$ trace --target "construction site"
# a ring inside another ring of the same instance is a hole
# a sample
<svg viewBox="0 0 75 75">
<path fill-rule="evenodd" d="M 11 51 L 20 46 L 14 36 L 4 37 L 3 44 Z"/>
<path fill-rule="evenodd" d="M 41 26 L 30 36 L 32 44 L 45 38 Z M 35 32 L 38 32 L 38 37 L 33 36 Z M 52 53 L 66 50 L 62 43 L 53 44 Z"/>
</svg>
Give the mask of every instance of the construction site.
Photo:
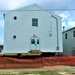
<svg viewBox="0 0 75 75">
<path fill-rule="evenodd" d="M 48 56 L 50 55 L 46 56 L 45 55 L 37 56 L 23 56 L 19 57 L 15 55 L 11 56 L 8 56 L 0 55 L 0 69 L 19 69 L 23 68 L 21 69 L 30 68 L 48 68 L 56 66 L 75 66 L 75 56 Z"/>
</svg>

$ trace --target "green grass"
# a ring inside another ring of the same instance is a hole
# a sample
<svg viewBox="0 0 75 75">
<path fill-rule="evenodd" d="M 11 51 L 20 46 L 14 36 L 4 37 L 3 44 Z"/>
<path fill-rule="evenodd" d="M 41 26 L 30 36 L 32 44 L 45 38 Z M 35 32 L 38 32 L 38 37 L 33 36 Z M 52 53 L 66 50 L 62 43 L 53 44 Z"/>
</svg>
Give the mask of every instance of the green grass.
<svg viewBox="0 0 75 75">
<path fill-rule="evenodd" d="M 57 71 L 53 70 L 54 71 L 49 70 L 51 71 L 30 71 L 32 72 L 28 71 L 30 72 L 26 71 L 28 72 L 23 71 L 14 73 L 15 72 L 5 72 L 7 73 L 3 72 L 0 72 L 0 75 L 31 75 L 29 74 L 34 75 L 59 75 Z"/>
<path fill-rule="evenodd" d="M 39 75 L 59 75 L 57 71 L 34 71 L 32 72 L 21 72 L 20 75 L 30 74 Z"/>
<path fill-rule="evenodd" d="M 6 54 L 18 54 L 16 53 L 3 53 Z"/>
</svg>

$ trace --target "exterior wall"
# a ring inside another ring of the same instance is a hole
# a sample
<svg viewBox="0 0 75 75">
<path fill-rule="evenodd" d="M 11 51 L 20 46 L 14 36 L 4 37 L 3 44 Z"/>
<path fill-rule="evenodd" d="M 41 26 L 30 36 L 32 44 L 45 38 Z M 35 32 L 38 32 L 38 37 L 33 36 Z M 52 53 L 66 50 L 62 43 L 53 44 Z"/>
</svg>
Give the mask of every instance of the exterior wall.
<svg viewBox="0 0 75 75">
<path fill-rule="evenodd" d="M 73 32 L 75 29 L 73 29 L 69 31 L 63 33 L 63 51 L 64 55 L 72 55 L 72 50 L 75 50 L 73 47 L 75 47 L 75 37 L 73 37 Z M 68 37 L 69 38 L 65 39 L 65 35 L 67 33 Z M 74 55 L 74 54 L 73 53 L 73 55 Z"/>
<path fill-rule="evenodd" d="M 5 24 L 4 39 L 4 53 L 19 53 L 26 52 L 30 51 L 30 47 L 29 42 L 30 44 L 30 38 L 33 37 L 34 33 L 35 34 L 40 38 L 40 50 L 43 52 L 62 52 L 62 34 L 61 19 L 59 17 L 55 16 L 57 18 L 58 22 L 58 38 L 59 46 L 59 50 L 57 50 L 57 24 L 56 19 L 51 16 L 53 14 L 49 13 L 51 12 L 43 11 L 43 9 L 40 8 L 36 6 L 32 7 L 34 6 L 28 8 L 27 7 L 25 11 L 25 9 L 20 11 L 16 11 L 8 13 L 5 14 Z M 32 18 L 38 18 L 38 27 L 32 26 Z M 17 20 L 14 20 L 14 16 L 17 16 Z M 13 39 L 13 35 L 16 35 L 16 39 Z M 42 11 L 35 11 L 39 9 L 42 10 Z M 50 37 L 50 32 L 53 35 L 51 36 Z M 33 11 L 29 11 L 33 9 L 34 9 Z"/>
</svg>

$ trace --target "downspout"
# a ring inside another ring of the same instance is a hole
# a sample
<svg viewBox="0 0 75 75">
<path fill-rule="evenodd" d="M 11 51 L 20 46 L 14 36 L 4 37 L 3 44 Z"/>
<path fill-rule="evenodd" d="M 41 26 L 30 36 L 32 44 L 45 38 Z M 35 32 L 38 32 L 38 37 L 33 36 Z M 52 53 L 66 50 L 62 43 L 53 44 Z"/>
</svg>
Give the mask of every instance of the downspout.
<svg viewBox="0 0 75 75">
<path fill-rule="evenodd" d="M 56 49 L 59 50 L 59 40 L 58 29 L 58 19 L 54 16 L 52 15 L 50 16 L 56 19 L 57 31 L 57 45 Z"/>
</svg>

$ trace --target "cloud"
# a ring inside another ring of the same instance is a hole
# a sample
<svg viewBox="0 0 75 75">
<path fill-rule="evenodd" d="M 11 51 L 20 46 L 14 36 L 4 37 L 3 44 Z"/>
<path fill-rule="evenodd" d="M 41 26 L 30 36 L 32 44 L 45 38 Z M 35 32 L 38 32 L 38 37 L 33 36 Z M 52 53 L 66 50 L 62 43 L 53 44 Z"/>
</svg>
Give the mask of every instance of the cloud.
<svg viewBox="0 0 75 75">
<path fill-rule="evenodd" d="M 75 14 L 72 14 L 75 12 L 71 12 L 67 11 L 66 12 L 61 14 L 60 16 L 62 16 L 62 26 L 66 26 L 65 27 L 66 30 L 70 28 L 75 27 L 75 20 L 74 16 Z"/>
<path fill-rule="evenodd" d="M 75 27 L 75 11 L 73 10 L 71 11 L 64 11 L 60 12 L 62 11 L 56 12 L 56 13 L 62 17 L 62 27 L 65 26 L 65 30 L 69 29 L 73 27 Z"/>
<path fill-rule="evenodd" d="M 60 14 L 61 18 L 62 16 L 62 22 L 64 19 L 68 19 L 68 18 L 70 15 L 68 11 L 66 11 Z"/>
<path fill-rule="evenodd" d="M 26 5 L 27 0 L 10 0 L 9 3 L 10 8 L 9 6 L 9 8 L 10 10 L 21 7 Z M 14 1 L 15 1 L 15 2 L 14 3 Z"/>
<path fill-rule="evenodd" d="M 0 10 L 11 10 L 19 7 L 26 4 L 24 3 L 28 0 L 0 0 Z"/>
<path fill-rule="evenodd" d="M 75 4 L 75 0 L 39 0 L 41 1 L 40 5 L 41 4 L 48 8 L 49 9 L 66 9 L 70 8 L 71 10 L 72 6 L 74 9 Z M 71 5 L 71 6 L 70 7 L 70 5 Z"/>
<path fill-rule="evenodd" d="M 75 27 L 75 21 L 70 21 L 69 23 L 68 21 L 68 26 L 73 27 Z"/>
<path fill-rule="evenodd" d="M 75 21 L 69 21 L 67 22 L 62 22 L 62 31 L 63 29 L 63 25 L 65 28 L 65 30 L 69 29 L 73 27 L 75 27 Z"/>
<path fill-rule="evenodd" d="M 0 28 L 3 28 L 4 26 L 4 21 L 2 20 L 0 20 Z"/>
<path fill-rule="evenodd" d="M 66 23 L 64 22 L 62 22 L 62 27 L 65 27 L 66 25 Z"/>
<path fill-rule="evenodd" d="M 0 44 L 1 46 L 4 42 L 4 41 L 3 37 L 0 37 Z"/>
<path fill-rule="evenodd" d="M 1 11 L 2 9 L 6 10 L 7 9 L 11 9 L 11 10 L 16 8 L 24 6 L 28 4 L 35 3 L 36 3 L 48 8 L 49 9 L 57 9 L 62 8 L 60 9 L 65 8 L 63 9 L 70 8 L 75 8 L 74 5 L 75 7 L 75 0 L 67 0 L 69 1 L 65 0 L 60 0 L 62 1 L 58 0 L 0 0 L 0 7 Z"/>
</svg>

